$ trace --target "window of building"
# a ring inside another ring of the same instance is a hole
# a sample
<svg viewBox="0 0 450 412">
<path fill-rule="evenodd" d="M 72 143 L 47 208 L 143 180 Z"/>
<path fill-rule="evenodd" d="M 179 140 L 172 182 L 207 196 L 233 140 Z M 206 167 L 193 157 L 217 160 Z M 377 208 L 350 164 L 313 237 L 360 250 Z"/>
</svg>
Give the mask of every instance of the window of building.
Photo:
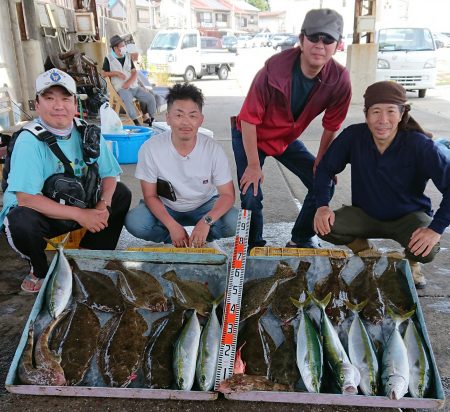
<svg viewBox="0 0 450 412">
<path fill-rule="evenodd" d="M 200 12 L 199 14 L 198 12 L 199 20 L 200 22 L 211 23 L 212 21 L 212 13 L 208 12 Z"/>
<path fill-rule="evenodd" d="M 227 23 L 228 21 L 228 15 L 224 13 L 216 13 L 216 21 L 219 22 L 223 22 Z"/>
<path fill-rule="evenodd" d="M 149 9 L 139 9 L 137 10 L 138 16 L 138 22 L 143 23 L 149 23 L 150 21 Z"/>
</svg>

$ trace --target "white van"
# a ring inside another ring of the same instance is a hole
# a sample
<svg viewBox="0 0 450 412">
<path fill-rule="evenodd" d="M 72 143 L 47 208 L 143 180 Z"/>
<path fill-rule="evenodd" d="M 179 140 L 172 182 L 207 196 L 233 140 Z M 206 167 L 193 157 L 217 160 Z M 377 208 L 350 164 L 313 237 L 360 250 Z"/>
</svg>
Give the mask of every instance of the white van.
<svg viewBox="0 0 450 412">
<path fill-rule="evenodd" d="M 167 73 L 173 76 L 183 76 L 187 82 L 199 79 L 205 75 L 216 75 L 222 80 L 226 79 L 230 70 L 234 65 L 234 54 L 229 53 L 227 50 L 220 47 L 217 49 L 202 49 L 201 44 L 202 44 L 200 34 L 198 30 L 173 29 L 174 30 L 164 30 L 158 31 L 147 52 L 147 57 L 149 65 L 149 71 L 152 73 Z"/>
<path fill-rule="evenodd" d="M 425 97 L 426 89 L 435 87 L 436 83 L 437 70 L 436 66 L 437 62 L 437 54 L 434 40 L 431 32 L 428 28 L 406 27 L 400 28 L 384 28 L 377 31 L 378 57 L 376 75 L 377 81 L 389 80 L 399 82 L 407 91 L 418 90 L 418 94 L 420 98 Z"/>
</svg>

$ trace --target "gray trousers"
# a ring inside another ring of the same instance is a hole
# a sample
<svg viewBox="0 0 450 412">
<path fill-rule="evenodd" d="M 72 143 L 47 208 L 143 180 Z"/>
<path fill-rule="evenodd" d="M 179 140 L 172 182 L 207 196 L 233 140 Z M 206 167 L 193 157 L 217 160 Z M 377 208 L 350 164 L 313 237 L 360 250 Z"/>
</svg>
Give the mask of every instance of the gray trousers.
<svg viewBox="0 0 450 412">
<path fill-rule="evenodd" d="M 155 98 L 152 93 L 141 87 L 136 88 L 120 89 L 118 93 L 122 99 L 126 108 L 128 114 L 131 119 L 134 120 L 138 118 L 138 114 L 137 113 L 133 102 L 133 98 L 136 98 L 143 106 L 143 111 L 149 114 L 149 116 L 154 118 L 156 113 L 156 103 Z"/>
<path fill-rule="evenodd" d="M 405 255 L 407 259 L 423 263 L 427 263 L 433 260 L 435 256 L 440 249 L 440 243 L 436 244 L 427 256 L 416 256 L 409 251 L 408 246 L 412 233 L 420 227 L 427 227 L 433 219 L 424 212 L 415 212 L 404 216 L 399 219 L 390 221 L 381 221 L 373 218 L 365 213 L 362 209 L 351 206 L 345 206 L 335 211 L 335 222 L 329 234 L 320 237 L 325 240 L 336 245 L 345 245 L 350 243 L 357 238 L 367 239 L 372 238 L 378 238 L 393 239 L 402 245 L 405 249 Z"/>
</svg>

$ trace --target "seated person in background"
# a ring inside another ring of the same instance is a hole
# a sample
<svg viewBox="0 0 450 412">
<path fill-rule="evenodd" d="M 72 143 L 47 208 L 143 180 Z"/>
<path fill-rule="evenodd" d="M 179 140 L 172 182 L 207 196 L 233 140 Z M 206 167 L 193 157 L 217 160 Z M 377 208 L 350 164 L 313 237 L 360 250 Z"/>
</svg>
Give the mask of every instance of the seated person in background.
<svg viewBox="0 0 450 412">
<path fill-rule="evenodd" d="M 146 110 L 143 121 L 149 126 L 151 126 L 156 113 L 156 104 L 154 96 L 144 88 L 138 85 L 137 78 L 137 72 L 133 62 L 129 55 L 126 51 L 126 47 L 123 39 L 119 35 L 114 35 L 110 40 L 111 53 L 106 56 L 103 63 L 102 74 L 105 77 L 110 77 L 113 86 L 122 99 L 125 105 L 128 114 L 135 124 L 139 126 L 138 116 L 132 99 L 135 98 L 144 105 Z"/>
<path fill-rule="evenodd" d="M 91 249 L 112 250 L 116 247 L 131 200 L 131 193 L 125 185 L 115 180 L 121 172 L 120 167 L 101 136 L 99 128 L 82 123 L 79 119 L 74 119 L 77 110 L 76 87 L 74 79 L 67 74 L 57 69 L 52 69 L 36 77 L 36 111 L 40 118 L 26 125 L 29 130 L 23 129 L 18 136 L 12 152 L 7 184 L 3 200 L 3 209 L 0 214 L 0 231 L 3 226 L 9 243 L 13 249 L 30 262 L 30 271 L 21 286 L 24 291 L 33 293 L 38 292 L 48 269 L 47 257 L 44 251 L 47 245 L 45 238 L 52 238 L 77 229 L 84 228 L 88 230 L 81 241 L 80 248 Z M 85 206 L 78 201 L 75 206 L 68 195 L 75 196 L 70 187 L 63 192 L 60 186 L 49 186 L 49 192 L 62 191 L 59 201 L 45 195 L 49 177 L 65 172 L 67 165 L 75 176 L 86 179 L 88 173 L 95 178 L 94 190 L 89 189 L 86 182 L 83 186 L 87 197 Z M 47 143 L 43 141 L 33 132 L 46 130 L 61 153 L 57 156 Z M 97 178 L 101 179 L 101 196 L 89 195 L 97 192 Z M 95 143 L 87 147 L 85 139 Z M 64 156 L 65 165 L 60 159 Z M 92 158 L 95 149 L 96 158 Z"/>
<path fill-rule="evenodd" d="M 441 235 L 450 223 L 450 162 L 430 137 L 409 114 L 410 108 L 407 102 L 405 89 L 399 84 L 388 81 L 373 83 L 366 89 L 364 108 L 366 122 L 348 127 L 335 139 L 318 166 L 314 183 L 317 206 L 314 222 L 315 231 L 322 239 L 338 245 L 344 244 L 357 253 L 370 248 L 367 238 L 386 238 L 395 240 L 405 248 L 405 256 L 409 260 L 416 288 L 423 288 L 427 284 L 419 263 L 431 262 L 438 251 Z M 352 206 L 345 206 L 333 212 L 328 205 L 330 200 L 330 189 L 334 176 L 344 170 L 347 164 L 351 164 Z M 430 199 L 423 193 L 430 178 L 443 196 L 439 209 L 433 214 Z"/>
<path fill-rule="evenodd" d="M 144 198 L 139 205 L 127 214 L 125 224 L 128 231 L 136 237 L 155 242 L 171 243 L 176 247 L 204 247 L 205 243 L 224 237 L 234 236 L 236 229 L 237 211 L 233 206 L 235 199 L 235 192 L 228 160 L 221 146 L 211 138 L 197 132 L 204 119 L 202 112 L 204 101 L 203 93 L 195 85 L 185 84 L 177 84 L 169 90 L 167 100 L 168 110 L 165 118 L 172 130 L 157 135 L 146 141 L 139 152 L 135 176 L 140 179 Z M 157 179 L 162 179 L 173 184 L 176 200 L 170 200 L 159 195 L 157 191 Z M 189 237 L 184 226 L 195 226 Z M 218 247 L 213 243 L 210 247 Z"/>
</svg>

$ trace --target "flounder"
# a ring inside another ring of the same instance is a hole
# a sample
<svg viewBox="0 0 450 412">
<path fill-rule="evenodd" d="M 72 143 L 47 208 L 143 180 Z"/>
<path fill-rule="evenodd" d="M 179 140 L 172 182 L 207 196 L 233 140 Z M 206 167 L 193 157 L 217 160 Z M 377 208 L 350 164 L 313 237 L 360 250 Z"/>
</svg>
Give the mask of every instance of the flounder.
<svg viewBox="0 0 450 412">
<path fill-rule="evenodd" d="M 118 271 L 118 280 L 117 285 L 124 299 L 131 304 L 136 307 L 158 312 L 167 311 L 167 299 L 164 295 L 162 287 L 158 281 L 151 274 L 141 270 L 133 269 L 129 269 L 124 266 L 122 262 L 118 261 L 109 261 L 105 267 L 105 269 Z"/>
<path fill-rule="evenodd" d="M 330 274 L 326 277 L 317 282 L 314 288 L 314 295 L 319 300 L 324 299 L 331 292 L 331 298 L 330 303 L 326 306 L 325 311 L 329 318 L 335 325 L 339 325 L 347 318 L 349 311 L 344 302 L 348 300 L 347 291 L 348 288 L 343 279 L 341 274 L 346 264 L 346 260 L 337 258 L 329 258 L 332 270 Z"/>
<path fill-rule="evenodd" d="M 249 375 L 268 376 L 268 371 L 271 358 L 276 346 L 271 337 L 265 330 L 260 321 L 262 314 L 261 312 L 246 320 L 238 335 L 238 346 L 242 346 L 241 355 L 242 353 L 242 359 L 246 365 L 246 373 Z"/>
<path fill-rule="evenodd" d="M 137 377 L 136 373 L 141 363 L 143 352 L 147 338 L 143 335 L 147 330 L 147 324 L 143 317 L 133 308 L 127 308 L 122 314 L 112 317 L 105 325 L 102 329 L 99 341 L 98 354 L 98 365 L 105 382 L 108 386 L 117 387 L 126 387 Z"/>
<path fill-rule="evenodd" d="M 286 322 L 295 317 L 297 313 L 297 308 L 294 306 L 289 298 L 293 297 L 297 300 L 307 289 L 307 283 L 306 274 L 310 266 L 309 262 L 300 261 L 295 277 L 280 284 L 276 289 L 272 303 L 272 311 L 281 321 Z"/>
<path fill-rule="evenodd" d="M 274 351 L 270 364 L 269 373 L 269 377 L 273 382 L 285 385 L 293 391 L 296 384 L 300 377 L 300 374 L 296 364 L 296 345 L 294 337 L 294 329 L 292 325 L 287 324 L 282 326 L 285 338 L 284 342 Z"/>
<path fill-rule="evenodd" d="M 375 276 L 374 268 L 378 260 L 378 257 L 368 257 L 363 259 L 365 266 L 364 270 L 354 277 L 348 287 L 348 297 L 350 302 L 354 304 L 365 301 L 367 302 L 361 311 L 360 316 L 364 319 L 374 324 L 380 323 L 384 317 L 385 307 L 378 284 L 377 280 Z"/>
<path fill-rule="evenodd" d="M 63 369 L 59 366 L 58 359 L 51 351 L 45 351 L 46 355 L 42 353 L 39 359 L 41 362 L 44 355 L 43 363 L 36 361 L 35 367 L 33 362 L 34 334 L 34 327 L 33 323 L 30 323 L 26 346 L 19 361 L 17 370 L 19 381 L 23 384 L 35 385 L 58 386 L 66 385 L 66 381 Z M 44 341 L 49 337 L 46 333 L 43 337 Z M 50 359 L 45 359 L 45 356 L 50 356 Z M 58 322 L 57 318 L 52 322 Z M 52 365 L 56 365 L 56 367 L 52 367 Z"/>
<path fill-rule="evenodd" d="M 100 323 L 94 311 L 87 306 L 83 304 L 78 303 L 71 312 L 66 315 L 56 328 L 51 339 L 50 347 L 61 356 L 61 363 L 68 385 L 77 385 L 81 383 L 89 367 L 90 362 L 96 351 L 97 345 L 97 341 L 100 331 Z"/>
<path fill-rule="evenodd" d="M 84 303 L 93 309 L 105 312 L 121 313 L 124 309 L 124 304 L 120 293 L 114 284 L 111 278 L 101 273 L 97 272 L 81 270 L 75 262 L 71 259 L 70 263 L 73 268 L 73 273 L 75 281 L 75 298 L 77 302 Z"/>
<path fill-rule="evenodd" d="M 390 305 L 395 307 L 397 311 L 402 312 L 402 313 L 408 311 L 414 304 L 409 289 L 405 275 L 400 270 L 397 266 L 401 261 L 399 259 L 392 257 L 388 257 L 388 266 L 378 279 L 378 284 L 386 305 Z"/>
<path fill-rule="evenodd" d="M 295 273 L 292 269 L 286 262 L 280 261 L 275 271 L 274 275 L 267 277 L 250 280 L 244 283 L 242 297 L 240 317 L 240 321 L 243 321 L 255 314 L 268 307 L 272 301 L 275 292 L 280 282 L 285 281 L 295 276 Z"/>
<path fill-rule="evenodd" d="M 175 310 L 167 315 L 153 322 L 149 340 L 144 353 L 143 369 L 146 386 L 153 388 L 167 389 L 172 387 L 174 382 L 173 365 L 173 347 L 182 327 L 185 310 L 175 303 Z"/>
<path fill-rule="evenodd" d="M 172 283 L 174 294 L 180 305 L 187 309 L 195 309 L 199 315 L 206 316 L 211 312 L 214 299 L 206 284 L 197 281 L 181 279 L 177 276 L 175 270 L 170 270 L 161 276 Z"/>
</svg>

